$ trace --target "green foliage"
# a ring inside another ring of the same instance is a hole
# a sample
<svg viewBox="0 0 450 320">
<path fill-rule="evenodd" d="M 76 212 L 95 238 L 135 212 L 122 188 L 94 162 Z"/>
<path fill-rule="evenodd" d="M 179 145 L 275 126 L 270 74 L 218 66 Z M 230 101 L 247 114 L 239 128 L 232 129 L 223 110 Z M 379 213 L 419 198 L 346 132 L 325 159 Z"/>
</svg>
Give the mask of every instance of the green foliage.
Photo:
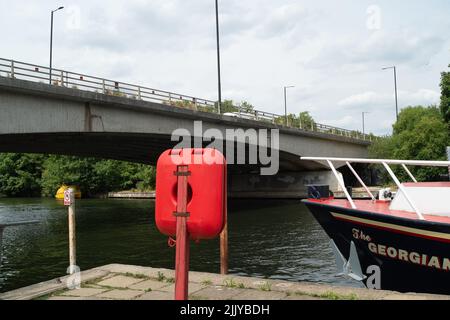
<svg viewBox="0 0 450 320">
<path fill-rule="evenodd" d="M 118 97 L 126 97 L 128 96 L 124 93 L 120 92 L 120 90 L 118 89 L 111 90 L 109 89 L 105 89 L 104 93 L 108 95 L 110 95 Z"/>
<path fill-rule="evenodd" d="M 450 72 L 442 72 L 441 75 L 441 80 L 440 85 L 441 89 L 441 93 L 440 110 L 442 115 L 444 119 L 447 123 L 450 123 Z"/>
<path fill-rule="evenodd" d="M 166 103 L 172 106 L 178 107 L 191 110 L 197 110 L 197 107 L 195 103 L 190 101 L 185 100 L 175 101 L 171 100 Z"/>
<path fill-rule="evenodd" d="M 227 113 L 238 112 L 238 108 L 235 106 L 234 105 L 232 100 L 224 100 L 221 105 L 221 113 Z"/>
<path fill-rule="evenodd" d="M 450 144 L 448 133 L 448 127 L 442 118 L 438 108 L 434 106 L 427 107 L 419 106 L 405 108 L 400 112 L 398 120 L 393 127 L 393 136 L 379 139 L 370 146 L 369 153 L 371 157 L 380 158 L 406 159 L 425 160 L 446 160 L 446 146 Z M 439 179 L 439 175 L 445 172 L 445 169 L 440 168 L 420 167 L 412 167 L 411 170 L 419 181 Z M 409 180 L 406 173 L 402 170 L 397 168 L 396 172 L 402 180 Z"/>
<path fill-rule="evenodd" d="M 298 116 L 294 114 L 288 114 L 287 117 L 288 126 L 300 128 L 307 130 L 314 130 L 315 126 L 315 122 L 313 118 L 309 113 L 308 111 L 300 112 Z M 286 117 L 282 116 L 279 117 L 274 120 L 278 124 L 285 125 L 286 121 Z"/>
<path fill-rule="evenodd" d="M 315 123 L 314 120 L 310 114 L 306 111 L 299 113 L 299 125 L 301 124 L 302 127 L 309 127 L 307 128 L 314 126 Z"/>
<path fill-rule="evenodd" d="M 91 158 L 83 158 L 53 155 L 49 156 L 28 154 L 0 154 L 0 193 L 10 196 L 37 196 L 41 195 L 53 197 L 58 189 L 62 184 L 79 186 L 84 198 L 111 191 L 136 189 L 140 191 L 152 190 L 155 186 L 156 171 L 153 166 L 110 160 L 102 160 Z"/>
<path fill-rule="evenodd" d="M 243 112 L 252 113 L 250 112 L 254 111 L 254 106 L 248 102 L 246 101 L 242 101 L 240 107 L 245 111 Z"/>
<path fill-rule="evenodd" d="M 40 194 L 41 187 L 40 186 L 43 157 L 42 155 L 29 154 L 23 155 L 15 153 L 9 153 L 7 154 L 0 154 L 0 192 L 8 196 L 35 196 Z"/>
<path fill-rule="evenodd" d="M 52 196 L 61 184 L 71 184 L 78 185 L 85 196 L 92 196 L 110 191 L 125 190 L 136 188 L 143 190 L 147 190 L 155 187 L 155 171 L 153 167 L 120 161 L 108 160 L 100 160 L 92 158 L 82 158 L 62 156 L 49 156 L 44 165 L 44 170 L 42 176 L 42 193 L 46 196 Z"/>
<path fill-rule="evenodd" d="M 221 113 L 228 113 L 239 112 L 239 111 L 238 107 L 234 104 L 233 100 L 224 100 L 221 104 Z M 241 111 L 245 113 L 252 113 L 254 110 L 254 106 L 248 102 L 246 101 L 242 101 L 240 105 Z"/>
</svg>

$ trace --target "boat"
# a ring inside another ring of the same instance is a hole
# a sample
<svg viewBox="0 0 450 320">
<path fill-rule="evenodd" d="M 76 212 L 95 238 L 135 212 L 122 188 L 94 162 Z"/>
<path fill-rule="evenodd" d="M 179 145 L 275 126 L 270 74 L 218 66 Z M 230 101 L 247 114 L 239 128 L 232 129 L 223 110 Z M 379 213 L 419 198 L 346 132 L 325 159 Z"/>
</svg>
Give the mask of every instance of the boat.
<svg viewBox="0 0 450 320">
<path fill-rule="evenodd" d="M 79 187 L 74 185 L 62 185 L 57 191 L 55 195 L 55 198 L 58 200 L 64 200 L 64 192 L 69 189 L 71 188 L 74 190 L 74 194 L 76 199 L 81 199 L 81 192 Z"/>
<path fill-rule="evenodd" d="M 411 292 L 450 294 L 450 182 L 418 182 L 407 166 L 450 167 L 450 161 L 427 161 L 310 157 L 301 157 L 302 160 L 316 161 L 327 164 L 332 171 L 345 198 L 336 199 L 328 190 L 328 186 L 314 185 L 308 186 L 308 198 L 302 201 L 330 238 L 330 244 L 334 254 L 339 275 L 344 275 L 363 283 L 367 288 Z M 381 190 L 374 196 L 354 169 L 351 163 L 381 164 L 396 184 L 397 190 L 386 188 Z M 345 186 L 343 177 L 336 169 L 337 165 L 346 165 L 369 195 L 368 199 L 353 199 Z M 400 182 L 390 165 L 401 165 L 412 182 Z"/>
</svg>

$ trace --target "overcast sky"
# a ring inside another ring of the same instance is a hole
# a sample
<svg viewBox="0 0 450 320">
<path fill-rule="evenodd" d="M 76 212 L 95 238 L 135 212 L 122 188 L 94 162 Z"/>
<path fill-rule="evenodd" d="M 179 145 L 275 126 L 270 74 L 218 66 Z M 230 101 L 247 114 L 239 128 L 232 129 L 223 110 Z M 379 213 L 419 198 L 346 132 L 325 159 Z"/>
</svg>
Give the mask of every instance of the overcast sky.
<svg viewBox="0 0 450 320">
<path fill-rule="evenodd" d="M 411 1 L 403 0 L 394 1 L 242 0 L 219 0 L 220 6 L 223 99 L 247 100 L 261 110 L 282 114 L 284 110 L 283 85 L 296 85 L 288 93 L 288 110 L 293 113 L 309 111 L 318 122 L 353 129 L 361 129 L 361 112 L 366 110 L 366 129 L 377 134 L 390 133 L 395 116 L 395 106 L 392 70 L 381 71 L 382 66 L 396 65 L 398 72 L 399 106 L 439 103 L 439 73 L 447 69 L 450 62 L 450 0 Z M 55 13 L 54 52 L 54 67 L 191 95 L 217 100 L 214 0 L 148 0 L 106 1 L 0 0 L 0 27 L 2 38 L 0 45 L 0 57 L 48 66 L 49 44 L 50 10 L 62 5 L 66 8 Z"/>
</svg>

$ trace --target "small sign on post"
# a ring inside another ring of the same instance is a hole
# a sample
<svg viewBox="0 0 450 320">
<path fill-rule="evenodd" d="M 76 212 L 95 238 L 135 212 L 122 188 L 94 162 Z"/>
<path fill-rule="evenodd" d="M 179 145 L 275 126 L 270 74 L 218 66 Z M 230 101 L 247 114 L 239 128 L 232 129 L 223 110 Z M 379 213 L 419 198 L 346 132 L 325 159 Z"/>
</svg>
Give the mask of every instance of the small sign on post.
<svg viewBox="0 0 450 320">
<path fill-rule="evenodd" d="M 69 206 L 73 204 L 75 200 L 74 200 L 75 198 L 74 193 L 72 188 L 70 188 L 64 191 L 64 204 L 65 206 Z"/>
</svg>

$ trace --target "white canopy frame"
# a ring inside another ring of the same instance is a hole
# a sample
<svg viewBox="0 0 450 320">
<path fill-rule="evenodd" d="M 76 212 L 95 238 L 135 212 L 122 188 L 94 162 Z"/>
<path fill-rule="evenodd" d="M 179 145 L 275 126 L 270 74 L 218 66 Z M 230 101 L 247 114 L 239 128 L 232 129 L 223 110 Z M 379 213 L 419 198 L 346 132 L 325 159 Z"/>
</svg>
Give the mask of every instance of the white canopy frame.
<svg viewBox="0 0 450 320">
<path fill-rule="evenodd" d="M 405 188 L 398 179 L 390 167 L 389 164 L 401 165 L 402 167 L 413 181 L 415 184 L 417 181 L 406 165 L 421 166 L 425 166 L 450 167 L 450 161 L 436 161 L 414 160 L 404 160 L 382 159 L 345 158 L 321 157 L 301 157 L 302 160 L 325 161 L 331 169 L 351 206 L 354 210 L 358 208 L 348 192 L 344 182 L 338 174 L 332 162 L 345 162 L 350 170 L 372 199 L 374 202 L 375 198 L 363 181 L 353 168 L 350 163 L 382 164 L 398 187 L 404 195 L 407 201 L 420 220 L 425 220 L 423 215 L 409 196 Z"/>
</svg>

